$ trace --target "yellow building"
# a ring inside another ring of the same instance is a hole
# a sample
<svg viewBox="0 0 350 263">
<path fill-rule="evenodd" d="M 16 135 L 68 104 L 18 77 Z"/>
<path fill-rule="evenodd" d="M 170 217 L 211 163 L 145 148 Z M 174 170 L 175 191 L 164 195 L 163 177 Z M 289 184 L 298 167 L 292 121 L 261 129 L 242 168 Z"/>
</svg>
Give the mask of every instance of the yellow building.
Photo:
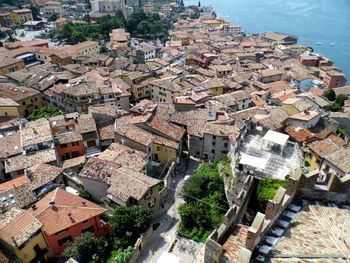
<svg viewBox="0 0 350 263">
<path fill-rule="evenodd" d="M 226 84 L 225 83 L 222 79 L 216 78 L 212 78 L 214 79 L 209 79 L 201 83 L 201 87 L 202 86 L 206 88 L 210 89 L 210 90 L 213 94 L 215 96 L 224 94 L 224 88 Z"/>
<path fill-rule="evenodd" d="M 149 86 L 152 100 L 158 102 L 173 102 L 174 98 L 180 96 L 181 94 L 182 88 L 176 83 L 171 80 L 175 79 L 172 77 L 168 77 L 170 78 L 167 78 L 151 81 Z"/>
<path fill-rule="evenodd" d="M 161 163 L 165 165 L 169 164 L 177 158 L 177 155 L 179 144 L 161 137 L 157 136 L 157 139 L 154 140 L 152 144 L 152 159 Z"/>
<path fill-rule="evenodd" d="M 23 24 L 28 21 L 33 21 L 33 18 L 31 10 L 27 9 L 16 9 L 18 10 L 13 10 L 10 12 L 10 16 L 13 23 L 18 24 Z"/>
<path fill-rule="evenodd" d="M 49 256 L 49 247 L 41 230 L 43 224 L 33 216 L 31 212 L 16 208 L 13 208 L 4 214 L 0 215 L 0 242 L 2 246 L 6 248 L 9 252 L 17 257 L 22 263 L 36 262 Z"/>
<path fill-rule="evenodd" d="M 36 91 L 35 89 L 24 87 L 20 87 L 13 84 L 8 83 L 4 83 L 0 85 L 0 116 L 12 116 L 23 117 L 28 115 L 34 111 L 34 110 L 39 108 L 43 106 L 42 100 L 40 92 Z"/>
<path fill-rule="evenodd" d="M 333 141 L 329 139 L 327 139 L 320 141 L 316 141 L 308 145 L 304 161 L 304 165 L 309 167 L 311 169 L 320 169 L 321 166 L 324 158 L 329 155 L 340 149 L 341 147 L 333 142 Z"/>
</svg>

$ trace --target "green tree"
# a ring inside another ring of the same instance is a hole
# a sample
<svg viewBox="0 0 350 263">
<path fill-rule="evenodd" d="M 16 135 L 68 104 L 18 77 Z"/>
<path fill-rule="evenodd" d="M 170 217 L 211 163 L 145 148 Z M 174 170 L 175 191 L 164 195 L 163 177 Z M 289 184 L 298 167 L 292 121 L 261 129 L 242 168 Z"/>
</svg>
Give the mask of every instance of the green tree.
<svg viewBox="0 0 350 263">
<path fill-rule="evenodd" d="M 63 255 L 68 258 L 73 258 L 78 261 L 81 262 L 88 262 L 92 260 L 92 256 L 96 254 L 100 256 L 100 257 L 103 256 L 105 248 L 106 241 L 102 238 L 98 238 L 93 235 L 92 233 L 88 232 L 87 232 L 76 238 L 72 244 L 64 250 Z"/>
<path fill-rule="evenodd" d="M 131 216 L 134 222 L 134 224 L 133 224 L 135 229 L 138 233 L 142 233 L 145 232 L 150 225 L 152 219 L 152 215 L 151 210 L 144 206 L 139 205 L 141 206 L 133 206 L 131 209 Z"/>
<path fill-rule="evenodd" d="M 100 48 L 99 52 L 102 54 L 104 54 L 108 53 L 108 47 L 107 49 L 106 45 L 101 45 Z"/>
<path fill-rule="evenodd" d="M 112 252 L 112 256 L 110 260 L 108 260 L 108 263 L 128 263 L 130 260 L 132 256 L 134 251 L 134 247 L 130 246 L 123 250 L 122 249 L 115 251 Z"/>
<path fill-rule="evenodd" d="M 332 111 L 337 112 L 335 111 L 339 111 L 342 107 L 341 104 L 337 103 L 334 103 L 332 106 Z"/>
<path fill-rule="evenodd" d="M 340 104 L 342 108 L 344 106 L 344 102 L 348 99 L 348 96 L 343 94 L 339 94 L 336 99 L 336 103 Z"/>
<path fill-rule="evenodd" d="M 333 89 L 329 89 L 326 94 L 327 99 L 330 101 L 335 101 L 336 99 L 336 95 L 334 90 Z"/>
<path fill-rule="evenodd" d="M 42 107 L 33 111 L 27 118 L 27 119 L 31 121 L 46 117 L 52 117 L 57 116 L 62 114 L 62 112 L 60 112 L 58 108 L 50 106 L 46 106 Z"/>
<path fill-rule="evenodd" d="M 76 44 L 81 42 L 86 41 L 86 36 L 83 32 L 77 31 L 76 31 L 72 33 L 71 40 L 71 44 Z"/>
<path fill-rule="evenodd" d="M 204 242 L 213 229 L 222 221 L 223 216 L 228 208 L 228 204 L 226 199 L 223 180 L 220 175 L 219 166 L 227 164 L 229 158 L 225 157 L 221 157 L 217 159 L 210 165 L 206 164 L 200 166 L 192 177 L 186 181 L 182 191 L 182 196 L 186 203 L 179 208 L 179 213 L 181 217 L 181 221 L 178 232 L 181 235 L 200 242 Z"/>
</svg>

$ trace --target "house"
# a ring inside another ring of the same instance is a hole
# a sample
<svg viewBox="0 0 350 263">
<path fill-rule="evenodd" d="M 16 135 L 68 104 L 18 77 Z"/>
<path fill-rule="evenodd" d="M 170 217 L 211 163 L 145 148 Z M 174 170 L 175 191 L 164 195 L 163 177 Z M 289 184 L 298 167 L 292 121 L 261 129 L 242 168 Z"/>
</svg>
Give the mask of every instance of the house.
<svg viewBox="0 0 350 263">
<path fill-rule="evenodd" d="M 26 170 L 26 175 L 30 181 L 29 185 L 36 197 L 41 197 L 48 192 L 61 185 L 63 185 L 63 168 L 42 163 L 41 164 L 37 164 L 31 167 Z"/>
<path fill-rule="evenodd" d="M 33 21 L 32 11 L 29 9 L 16 9 L 18 10 L 14 10 L 10 11 L 10 14 L 12 22 L 16 24 L 23 24 L 28 21 Z"/>
<path fill-rule="evenodd" d="M 23 26 L 29 31 L 37 31 L 45 28 L 44 22 L 42 21 L 28 21 L 23 24 Z"/>
<path fill-rule="evenodd" d="M 154 12 L 154 5 L 152 1 L 149 1 L 143 5 L 143 9 L 144 13 L 149 14 L 155 13 Z"/>
<path fill-rule="evenodd" d="M 282 80 L 282 76 L 284 73 L 284 71 L 276 69 L 266 69 L 259 72 L 259 73 L 261 77 L 261 80 L 259 80 L 263 83 L 269 83 L 273 82 L 280 81 Z"/>
<path fill-rule="evenodd" d="M 156 54 L 156 47 L 150 46 L 142 47 L 136 50 L 136 61 L 139 63 L 144 63 L 144 62 L 157 57 Z"/>
<path fill-rule="evenodd" d="M 1 246 L 7 250 L 11 255 L 16 257 L 21 262 L 25 263 L 36 262 L 46 262 L 47 258 L 50 254 L 50 249 L 46 240 L 45 239 L 42 231 L 43 225 L 28 209 L 27 211 L 17 208 L 13 208 L 0 216 L 0 240 Z"/>
<path fill-rule="evenodd" d="M 0 137 L 0 182 L 4 182 L 12 179 L 11 175 L 6 173 L 5 168 L 5 161 L 9 158 L 18 155 L 22 154 L 23 152 L 22 147 L 21 149 L 20 133 L 17 131 L 18 127 L 15 127 L 14 123 L 10 123 L 9 127 L 11 127 L 9 131 L 3 131 L 0 133 L 3 137 Z M 12 131 L 11 128 L 15 128 Z"/>
<path fill-rule="evenodd" d="M 121 48 L 123 50 L 127 49 L 130 43 L 130 33 L 126 32 L 124 28 L 119 28 L 117 29 L 113 29 L 111 33 L 109 34 L 110 38 L 111 46 L 114 51 L 118 54 L 119 56 Z"/>
<path fill-rule="evenodd" d="M 322 175 L 324 175 L 335 174 L 338 178 L 342 179 L 346 179 L 349 178 L 350 172 L 350 152 L 349 148 L 343 148 L 325 157 L 320 170 Z"/>
<path fill-rule="evenodd" d="M 0 62 L 0 77 L 1 75 L 3 76 L 7 75 L 9 73 L 21 70 L 25 68 L 24 62 L 22 60 L 10 57 L 4 57 Z"/>
<path fill-rule="evenodd" d="M 20 208 L 28 208 L 32 204 L 37 201 L 37 197 L 33 194 L 30 180 L 25 176 L 21 176 L 0 184 L 0 209 L 2 212 L 7 211 L 13 207 Z"/>
<path fill-rule="evenodd" d="M 159 162 L 165 165 L 173 161 L 178 159 L 180 144 L 177 142 L 155 134 L 139 127 L 135 124 L 129 122 L 131 121 L 136 123 L 138 119 L 139 120 L 143 120 L 139 122 L 146 122 L 150 115 L 147 116 L 133 117 L 133 120 L 129 118 L 121 118 L 116 121 L 115 126 L 115 142 L 117 142 L 130 147 L 147 153 L 151 153 L 153 161 Z"/>
<path fill-rule="evenodd" d="M 40 163 L 45 163 L 52 164 L 57 162 L 57 156 L 56 152 L 54 148 L 54 139 L 49 122 L 45 119 L 38 119 L 40 120 L 28 122 L 24 127 L 21 126 L 19 131 L 21 144 L 20 149 L 22 150 L 22 154 L 18 155 L 8 158 L 5 162 L 5 172 L 10 173 L 12 177 L 24 174 L 24 170 L 33 166 Z"/>
<path fill-rule="evenodd" d="M 41 8 L 40 11 L 42 13 L 43 17 L 48 18 L 54 15 L 55 13 L 58 17 L 62 17 L 65 15 L 66 11 L 65 11 L 63 6 L 62 3 L 61 3 L 57 1 L 48 1 L 43 5 L 45 6 Z"/>
<path fill-rule="evenodd" d="M 0 86 L 0 116 L 13 116 L 22 117 L 27 116 L 35 110 L 43 106 L 41 95 L 37 90 L 30 88 L 22 86 L 17 86 L 13 84 L 7 83 L 1 83 Z"/>
<path fill-rule="evenodd" d="M 322 116 L 321 112 L 305 110 L 304 112 L 300 112 L 296 114 L 289 117 L 289 120 L 292 125 L 296 127 L 299 127 L 304 129 L 314 127 L 319 121 Z"/>
<path fill-rule="evenodd" d="M 182 90 L 181 86 L 176 83 L 173 81 L 174 77 L 167 77 L 169 78 L 159 79 L 149 81 L 149 89 L 151 93 L 151 97 L 153 101 L 158 102 L 173 102 L 174 98 L 179 96 L 180 95 Z"/>
<path fill-rule="evenodd" d="M 298 40 L 298 38 L 294 36 L 289 35 L 275 32 L 267 32 L 261 35 L 260 36 L 263 41 L 265 41 L 274 45 L 289 45 L 296 44 Z"/>
<path fill-rule="evenodd" d="M 162 181 L 148 176 L 141 173 L 130 170 L 126 168 L 121 167 L 115 171 L 110 181 L 110 186 L 107 190 L 107 202 L 110 206 L 115 207 L 120 205 L 127 206 L 139 205 L 143 205 L 147 207 L 152 211 L 157 211 L 160 207 L 160 200 L 159 187 Z"/>
<path fill-rule="evenodd" d="M 307 145 L 305 155 L 305 161 L 309 163 L 310 165 L 310 169 L 320 169 L 324 159 L 325 158 L 331 154 L 335 152 L 341 148 L 338 144 L 329 139 L 319 141 L 315 141 Z"/>
<path fill-rule="evenodd" d="M 312 108 L 312 106 L 308 101 L 307 99 L 303 98 L 292 97 L 287 99 L 282 102 L 282 106 L 281 107 L 287 114 L 291 116 L 304 111 Z"/>
<path fill-rule="evenodd" d="M 110 184 L 110 181 L 115 171 L 121 167 L 123 167 L 138 173 L 146 174 L 146 166 L 148 162 L 148 158 L 149 154 L 141 151 L 135 150 L 127 146 L 114 143 L 99 156 L 90 158 L 78 175 L 82 178 L 82 182 L 85 190 L 89 192 L 94 199 L 99 201 L 106 196 L 106 192 Z"/>
<path fill-rule="evenodd" d="M 320 79 L 325 82 L 327 88 L 330 89 L 345 86 L 347 80 L 344 74 L 339 70 L 331 67 L 330 69 L 325 68 L 321 68 L 320 73 Z"/>
<path fill-rule="evenodd" d="M 42 231 L 49 246 L 53 256 L 57 256 L 61 254 L 68 245 L 71 242 L 77 237 L 86 232 L 90 232 L 98 237 L 107 235 L 110 233 L 111 229 L 109 225 L 105 225 L 100 219 L 100 215 L 106 211 L 105 209 L 95 204 L 80 197 L 70 193 L 60 188 L 57 188 L 48 194 L 31 208 L 29 212 L 31 214 L 42 224 Z"/>
</svg>

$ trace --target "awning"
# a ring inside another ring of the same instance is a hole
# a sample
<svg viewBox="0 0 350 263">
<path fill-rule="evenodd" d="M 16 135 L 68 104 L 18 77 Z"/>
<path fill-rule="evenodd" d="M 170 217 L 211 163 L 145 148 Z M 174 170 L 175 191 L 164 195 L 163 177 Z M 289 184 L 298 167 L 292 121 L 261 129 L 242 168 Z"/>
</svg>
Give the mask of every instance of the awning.
<svg viewBox="0 0 350 263">
<path fill-rule="evenodd" d="M 266 159 L 253 156 L 243 153 L 242 152 L 240 161 L 239 163 L 243 165 L 247 165 L 252 167 L 257 168 L 264 170 L 266 166 L 267 162 L 267 160 Z"/>
<path fill-rule="evenodd" d="M 263 138 L 265 140 L 273 143 L 276 144 L 284 146 L 287 144 L 289 137 L 290 136 L 282 133 L 276 132 L 272 130 L 269 130 L 265 135 Z"/>
</svg>

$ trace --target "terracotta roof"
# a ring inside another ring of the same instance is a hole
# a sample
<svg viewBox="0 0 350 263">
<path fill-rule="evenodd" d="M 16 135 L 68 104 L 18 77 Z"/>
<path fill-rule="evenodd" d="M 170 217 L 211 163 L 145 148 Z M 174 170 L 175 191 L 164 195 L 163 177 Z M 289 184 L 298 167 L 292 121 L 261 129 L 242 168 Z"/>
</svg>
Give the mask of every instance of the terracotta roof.
<svg viewBox="0 0 350 263">
<path fill-rule="evenodd" d="M 284 131 L 289 135 L 296 141 L 299 143 L 303 142 L 315 136 L 310 130 L 306 129 L 300 129 L 296 127 L 292 126 L 286 127 Z"/>
<path fill-rule="evenodd" d="M 27 155 L 19 155 L 8 159 L 5 163 L 5 168 L 7 173 L 18 171 L 36 165 L 34 164 L 43 163 L 48 163 L 56 161 L 56 155 L 55 150 L 50 148 L 45 150 L 38 151 L 33 154 Z"/>
<path fill-rule="evenodd" d="M 325 159 L 326 159 L 334 165 L 345 173 L 349 173 L 350 171 L 350 149 L 348 148 L 343 148 L 325 157 Z"/>
<path fill-rule="evenodd" d="M 17 207 L 22 208 L 27 206 L 36 201 L 36 199 L 32 192 L 29 179 L 25 176 L 22 176 L 15 179 L 8 181 L 4 183 L 0 184 L 0 206 L 6 210 L 12 207 Z"/>
<path fill-rule="evenodd" d="M 29 169 L 28 177 L 30 178 L 30 185 L 33 190 L 34 190 L 47 184 L 53 181 L 63 172 L 63 168 L 61 168 L 46 164 L 37 164 Z"/>
<path fill-rule="evenodd" d="M 28 122 L 24 127 L 20 129 L 20 134 L 22 147 L 38 144 L 44 142 L 48 142 L 53 141 L 53 138 L 49 121 L 45 119 L 40 119 L 36 121 Z"/>
<path fill-rule="evenodd" d="M 308 145 L 309 149 L 310 149 L 319 156 L 323 158 L 324 157 L 340 149 L 340 147 L 329 139 L 325 139 L 327 140 L 317 141 L 316 141 Z"/>
<path fill-rule="evenodd" d="M 127 202 L 130 197 L 134 198 L 134 199 L 138 200 L 142 199 L 149 190 L 156 185 L 161 183 L 161 180 L 156 179 L 143 174 L 138 172 L 135 172 L 126 168 L 120 168 L 115 172 L 111 181 L 111 186 L 108 188 L 107 193 L 112 195 L 122 201 Z"/>
<path fill-rule="evenodd" d="M 42 199 L 36 203 L 36 209 L 31 211 L 35 216 L 43 225 L 43 231 L 49 236 L 80 223 L 83 221 L 99 215 L 105 212 L 105 209 L 93 203 L 57 187 L 55 190 L 51 192 Z"/>
<path fill-rule="evenodd" d="M 10 245 L 17 248 L 25 242 L 31 238 L 31 236 L 35 234 L 43 226 L 29 211 L 25 211 L 17 208 L 13 208 L 1 216 L 0 217 L 0 238 Z"/>
<path fill-rule="evenodd" d="M 176 141 L 180 141 L 185 133 L 185 129 L 169 122 L 161 119 L 157 117 L 152 117 L 147 123 L 148 126 L 161 133 L 167 136 Z"/>
<path fill-rule="evenodd" d="M 7 132 L 5 136 L 4 137 L 0 137 L 0 158 L 5 158 L 19 154 L 23 152 L 21 145 L 20 137 L 20 133 L 16 131 L 12 132 Z"/>
</svg>

